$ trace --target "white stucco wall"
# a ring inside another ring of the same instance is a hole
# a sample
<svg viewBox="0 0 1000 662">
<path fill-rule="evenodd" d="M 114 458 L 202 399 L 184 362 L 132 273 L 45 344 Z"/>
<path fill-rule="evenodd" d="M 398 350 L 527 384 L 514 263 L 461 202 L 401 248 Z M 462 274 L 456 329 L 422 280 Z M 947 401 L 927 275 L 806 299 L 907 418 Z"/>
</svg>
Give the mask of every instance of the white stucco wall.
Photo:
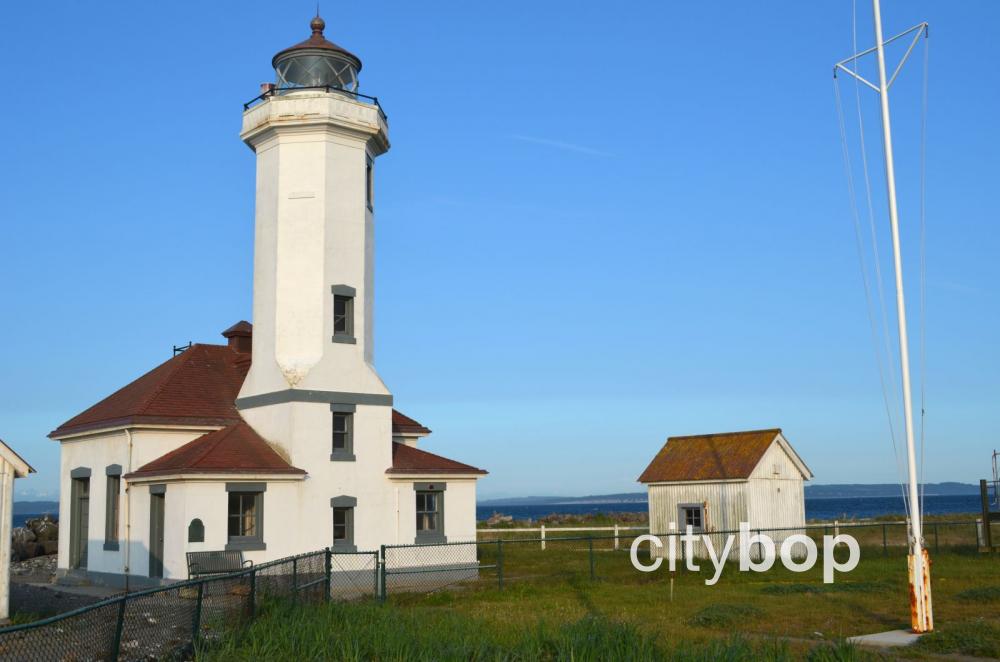
<svg viewBox="0 0 1000 662">
<path fill-rule="evenodd" d="M 143 500 L 125 492 L 126 481 L 122 480 L 122 490 L 120 504 L 119 536 L 122 543 L 117 551 L 104 551 L 104 544 L 107 485 L 106 468 L 110 465 L 121 464 L 123 474 L 132 469 L 137 468 L 198 437 L 217 428 L 207 427 L 198 429 L 135 429 L 131 430 L 132 450 L 130 464 L 128 434 L 123 430 L 71 438 L 61 442 L 60 467 L 60 514 L 58 568 L 64 570 L 69 568 L 72 506 L 71 501 L 71 470 L 78 468 L 87 468 L 91 470 L 90 480 L 88 570 L 98 572 L 121 573 L 125 571 L 126 554 L 124 540 L 129 531 L 127 516 L 130 503 L 133 509 L 131 530 L 134 540 L 131 557 L 133 574 L 139 571 L 134 562 L 143 554 L 135 554 L 135 546 L 148 535 L 148 503 L 143 510 Z M 142 575 L 147 571 L 146 561 L 142 561 Z"/>
<path fill-rule="evenodd" d="M 374 219 L 366 203 L 366 162 L 387 150 L 386 126 L 375 107 L 335 93 L 305 91 L 273 97 L 244 113 L 243 138 L 257 154 L 257 186 L 254 257 L 253 364 L 240 395 L 244 397 L 290 388 L 389 394 L 373 367 Z M 333 343 L 333 284 L 355 288 L 354 344 Z"/>
</svg>

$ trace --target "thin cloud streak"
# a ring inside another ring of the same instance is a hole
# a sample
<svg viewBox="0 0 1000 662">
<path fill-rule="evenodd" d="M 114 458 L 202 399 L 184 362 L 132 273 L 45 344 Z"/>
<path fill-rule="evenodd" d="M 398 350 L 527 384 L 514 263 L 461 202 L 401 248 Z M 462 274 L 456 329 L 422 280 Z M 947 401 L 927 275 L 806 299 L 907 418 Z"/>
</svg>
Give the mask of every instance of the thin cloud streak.
<svg viewBox="0 0 1000 662">
<path fill-rule="evenodd" d="M 581 145 L 542 138 L 514 134 L 510 138 L 525 142 L 552 147 L 566 151 L 568 151 L 595 156 L 608 157 L 613 157 L 613 154 Z"/>
</svg>

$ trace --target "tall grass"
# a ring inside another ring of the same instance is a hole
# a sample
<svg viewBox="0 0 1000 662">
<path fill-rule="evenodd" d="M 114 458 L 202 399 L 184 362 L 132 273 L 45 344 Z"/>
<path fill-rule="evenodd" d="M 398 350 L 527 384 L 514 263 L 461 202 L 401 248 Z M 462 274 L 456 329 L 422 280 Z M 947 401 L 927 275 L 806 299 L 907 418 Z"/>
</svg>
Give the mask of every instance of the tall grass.
<svg viewBox="0 0 1000 662">
<path fill-rule="evenodd" d="M 246 629 L 228 632 L 223 638 L 200 645 L 197 659 L 209 662 L 225 660 L 321 660 L 438 661 L 443 660 L 524 662 L 537 660 L 574 662 L 672 660 L 695 662 L 722 660 L 745 662 L 760 660 L 790 661 L 804 658 L 792 653 L 786 643 L 771 639 L 751 640 L 737 637 L 705 643 L 664 644 L 627 621 L 617 621 L 594 615 L 567 624 L 554 624 L 541 619 L 535 625 L 504 629 L 466 614 L 422 608 L 367 604 L 336 604 L 297 607 L 282 602 L 265 605 L 258 619 Z M 809 653 L 807 658 L 816 662 L 873 659 L 848 645 L 825 645 Z"/>
</svg>

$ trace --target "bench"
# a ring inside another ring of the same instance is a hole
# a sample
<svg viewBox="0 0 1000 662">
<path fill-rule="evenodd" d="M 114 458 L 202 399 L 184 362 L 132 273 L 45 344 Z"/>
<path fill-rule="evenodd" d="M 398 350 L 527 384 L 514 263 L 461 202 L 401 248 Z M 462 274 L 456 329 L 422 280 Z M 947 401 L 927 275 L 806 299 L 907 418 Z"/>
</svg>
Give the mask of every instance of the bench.
<svg viewBox="0 0 1000 662">
<path fill-rule="evenodd" d="M 208 575 L 225 574 L 239 571 L 253 565 L 252 561 L 243 559 L 243 551 L 200 551 L 187 553 L 188 574 L 191 579 Z"/>
</svg>

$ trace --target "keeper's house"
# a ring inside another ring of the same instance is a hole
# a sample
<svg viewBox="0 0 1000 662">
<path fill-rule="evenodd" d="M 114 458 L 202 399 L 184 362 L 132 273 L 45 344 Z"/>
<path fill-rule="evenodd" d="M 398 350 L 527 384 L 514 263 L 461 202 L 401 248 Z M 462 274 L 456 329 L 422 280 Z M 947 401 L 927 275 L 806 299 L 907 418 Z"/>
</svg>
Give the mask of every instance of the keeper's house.
<svg viewBox="0 0 1000 662">
<path fill-rule="evenodd" d="M 671 437 L 653 459 L 638 480 L 648 486 L 650 532 L 657 535 L 671 533 L 672 529 L 683 532 L 689 524 L 695 532 L 738 531 L 741 522 L 747 522 L 752 529 L 788 528 L 768 534 L 778 542 L 805 525 L 804 482 L 814 476 L 778 428 L 752 431 Z M 721 536 L 712 540 L 718 551 L 723 540 Z"/>
<path fill-rule="evenodd" d="M 374 160 L 389 149 L 387 120 L 376 100 L 356 93 L 360 59 L 323 37 L 324 23 L 317 15 L 308 40 L 277 53 L 271 62 L 277 77 L 243 113 L 241 138 L 256 155 L 256 196 L 252 324 L 240 322 L 223 332 L 227 344 L 195 344 L 60 426 L 49 435 L 62 444 L 58 574 L 93 581 L 140 584 L 187 578 L 186 552 L 237 551 L 255 563 L 330 547 L 335 551 L 376 550 L 380 545 L 465 541 L 476 539 L 476 482 L 486 471 L 417 448 L 430 430 L 393 409 L 393 396 L 374 369 Z M 173 111 L 199 116 L 197 96 L 187 95 Z M 419 563 L 436 563 L 429 553 Z"/>
</svg>

